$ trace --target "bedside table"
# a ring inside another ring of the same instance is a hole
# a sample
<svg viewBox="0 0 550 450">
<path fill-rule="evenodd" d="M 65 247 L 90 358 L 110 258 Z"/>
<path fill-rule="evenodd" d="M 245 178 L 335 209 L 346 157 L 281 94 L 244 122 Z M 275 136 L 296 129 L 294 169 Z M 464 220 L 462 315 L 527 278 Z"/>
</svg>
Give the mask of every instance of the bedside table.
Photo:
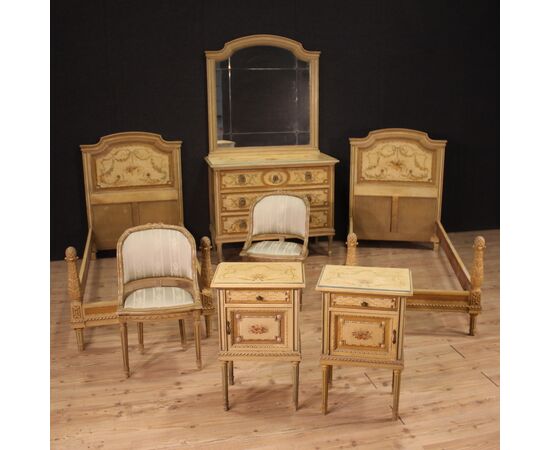
<svg viewBox="0 0 550 450">
<path fill-rule="evenodd" d="M 296 410 L 298 405 L 299 364 L 301 360 L 301 353 L 299 325 L 299 307 L 301 300 L 301 291 L 305 286 L 304 265 L 300 262 L 222 262 L 217 267 L 210 287 L 217 290 L 220 349 L 218 357 L 222 364 L 222 378 L 224 409 L 229 410 L 228 393 L 228 384 L 233 384 L 233 362 L 237 360 L 287 361 L 292 363 L 293 371 L 293 402 Z"/>
<path fill-rule="evenodd" d="M 326 265 L 321 273 L 316 289 L 322 292 L 323 304 L 323 326 L 321 363 L 323 376 L 322 397 L 322 413 L 327 414 L 328 386 L 332 378 L 332 365 L 376 367 L 387 368 L 393 370 L 392 390 L 393 394 L 393 419 L 397 420 L 399 402 L 401 373 L 404 367 L 403 358 L 403 334 L 406 297 L 413 295 L 412 281 L 410 269 L 383 268 L 333 265 Z"/>
</svg>

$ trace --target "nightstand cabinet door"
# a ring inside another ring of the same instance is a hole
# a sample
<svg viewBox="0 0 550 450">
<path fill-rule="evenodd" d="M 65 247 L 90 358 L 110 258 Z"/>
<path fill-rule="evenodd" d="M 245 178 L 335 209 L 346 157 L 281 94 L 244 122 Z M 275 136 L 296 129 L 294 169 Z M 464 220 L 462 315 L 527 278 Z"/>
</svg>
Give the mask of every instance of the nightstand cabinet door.
<svg viewBox="0 0 550 450">
<path fill-rule="evenodd" d="M 352 356 L 367 356 L 374 359 L 388 359 L 395 360 L 397 356 L 398 315 L 392 314 L 369 315 L 364 313 L 331 311 L 330 316 L 331 327 L 330 332 L 330 351 L 331 355 Z"/>
<path fill-rule="evenodd" d="M 278 351 L 291 350 L 293 340 L 290 316 L 292 313 L 292 308 L 252 308 L 248 309 L 236 308 L 227 308 L 227 315 L 229 326 L 228 331 L 230 335 L 228 337 L 229 351 L 241 349 L 245 348 L 259 350 L 273 349 Z"/>
</svg>

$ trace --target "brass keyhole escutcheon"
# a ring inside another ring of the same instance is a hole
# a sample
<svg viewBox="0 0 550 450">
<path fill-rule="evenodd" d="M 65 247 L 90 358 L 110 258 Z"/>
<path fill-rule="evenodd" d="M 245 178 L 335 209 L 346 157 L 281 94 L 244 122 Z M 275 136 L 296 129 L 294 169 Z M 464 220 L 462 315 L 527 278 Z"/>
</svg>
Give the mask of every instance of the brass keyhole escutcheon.
<svg viewBox="0 0 550 450">
<path fill-rule="evenodd" d="M 278 175 L 273 175 L 272 178 L 272 182 L 275 183 L 279 183 L 280 179 Z"/>
<path fill-rule="evenodd" d="M 263 296 L 259 295 L 256 297 L 256 300 L 260 301 L 264 300 Z"/>
<path fill-rule="evenodd" d="M 368 303 L 365 301 L 364 300 L 361 304 L 362 307 L 368 307 Z"/>
<path fill-rule="evenodd" d="M 239 207 L 243 208 L 246 204 L 246 202 L 245 198 L 241 197 L 238 202 Z"/>
<path fill-rule="evenodd" d="M 246 181 L 246 177 L 242 174 L 238 176 L 238 183 L 240 184 L 244 184 Z"/>
<path fill-rule="evenodd" d="M 312 173 L 310 171 L 306 171 L 305 174 L 305 180 L 309 182 L 310 181 L 312 180 Z"/>
</svg>

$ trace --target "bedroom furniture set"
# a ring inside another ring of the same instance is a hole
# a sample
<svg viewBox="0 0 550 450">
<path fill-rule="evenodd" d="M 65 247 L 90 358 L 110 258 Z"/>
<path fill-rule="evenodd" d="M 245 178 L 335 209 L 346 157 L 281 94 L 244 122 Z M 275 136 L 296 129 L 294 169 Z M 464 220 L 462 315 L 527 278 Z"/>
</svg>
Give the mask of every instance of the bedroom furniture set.
<svg viewBox="0 0 550 450">
<path fill-rule="evenodd" d="M 143 322 L 157 320 L 178 320 L 182 342 L 185 346 L 184 316 L 193 316 L 197 365 L 201 368 L 200 317 L 204 317 L 207 338 L 211 332 L 211 316 L 215 313 L 213 289 L 216 293 L 224 407 L 229 410 L 228 385 L 233 384 L 233 360 L 290 361 L 293 368 L 293 403 L 297 409 L 300 354 L 299 312 L 305 280 L 303 262 L 307 256 L 309 237 L 328 237 L 328 255 L 334 234 L 334 165 L 339 161 L 318 149 L 318 52 L 307 51 L 296 41 L 273 35 L 254 35 L 228 42 L 221 51 L 206 52 L 208 99 L 209 144 L 208 167 L 210 230 L 220 263 L 213 277 L 208 236 L 200 239 L 201 261 L 197 258 L 194 238 L 183 226 L 183 207 L 180 141 L 165 142 L 160 135 L 142 132 L 119 133 L 101 138 L 98 144 L 82 146 L 88 233 L 80 268 L 75 248 L 66 248 L 71 321 L 79 350 L 84 350 L 84 328 L 120 323 L 124 371 L 129 376 L 127 322 L 137 322 L 139 345 L 143 349 Z M 404 313 L 406 309 L 467 313 L 470 317 L 470 335 L 475 335 L 477 315 L 481 312 L 484 239 L 476 236 L 472 274 L 466 269 L 441 223 L 445 140 L 431 140 L 426 133 L 402 128 L 371 131 L 364 139 L 351 139 L 350 168 L 349 229 L 345 266 L 325 265 L 316 287 L 322 296 L 323 324 L 321 362 L 323 378 L 322 412 L 326 413 L 333 364 L 384 367 L 393 370 L 394 420 L 397 416 L 403 356 Z M 461 286 L 461 290 L 414 289 L 409 269 L 356 267 L 356 249 L 359 239 L 432 243 L 434 251 L 443 250 Z M 99 251 L 117 249 L 118 294 L 115 299 L 83 302 L 91 262 Z M 228 242 L 245 242 L 240 256 L 247 262 L 223 263 L 222 245 Z"/>
</svg>

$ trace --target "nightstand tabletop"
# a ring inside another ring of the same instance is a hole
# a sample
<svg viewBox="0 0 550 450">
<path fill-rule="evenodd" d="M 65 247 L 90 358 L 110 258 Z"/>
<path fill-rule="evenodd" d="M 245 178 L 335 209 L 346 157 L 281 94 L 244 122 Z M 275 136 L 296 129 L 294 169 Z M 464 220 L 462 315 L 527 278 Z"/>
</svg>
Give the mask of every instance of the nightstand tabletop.
<svg viewBox="0 0 550 450">
<path fill-rule="evenodd" d="M 304 265 L 300 262 L 222 262 L 217 267 L 211 285 L 212 288 L 274 288 L 285 287 L 295 289 L 305 287 Z"/>
</svg>

